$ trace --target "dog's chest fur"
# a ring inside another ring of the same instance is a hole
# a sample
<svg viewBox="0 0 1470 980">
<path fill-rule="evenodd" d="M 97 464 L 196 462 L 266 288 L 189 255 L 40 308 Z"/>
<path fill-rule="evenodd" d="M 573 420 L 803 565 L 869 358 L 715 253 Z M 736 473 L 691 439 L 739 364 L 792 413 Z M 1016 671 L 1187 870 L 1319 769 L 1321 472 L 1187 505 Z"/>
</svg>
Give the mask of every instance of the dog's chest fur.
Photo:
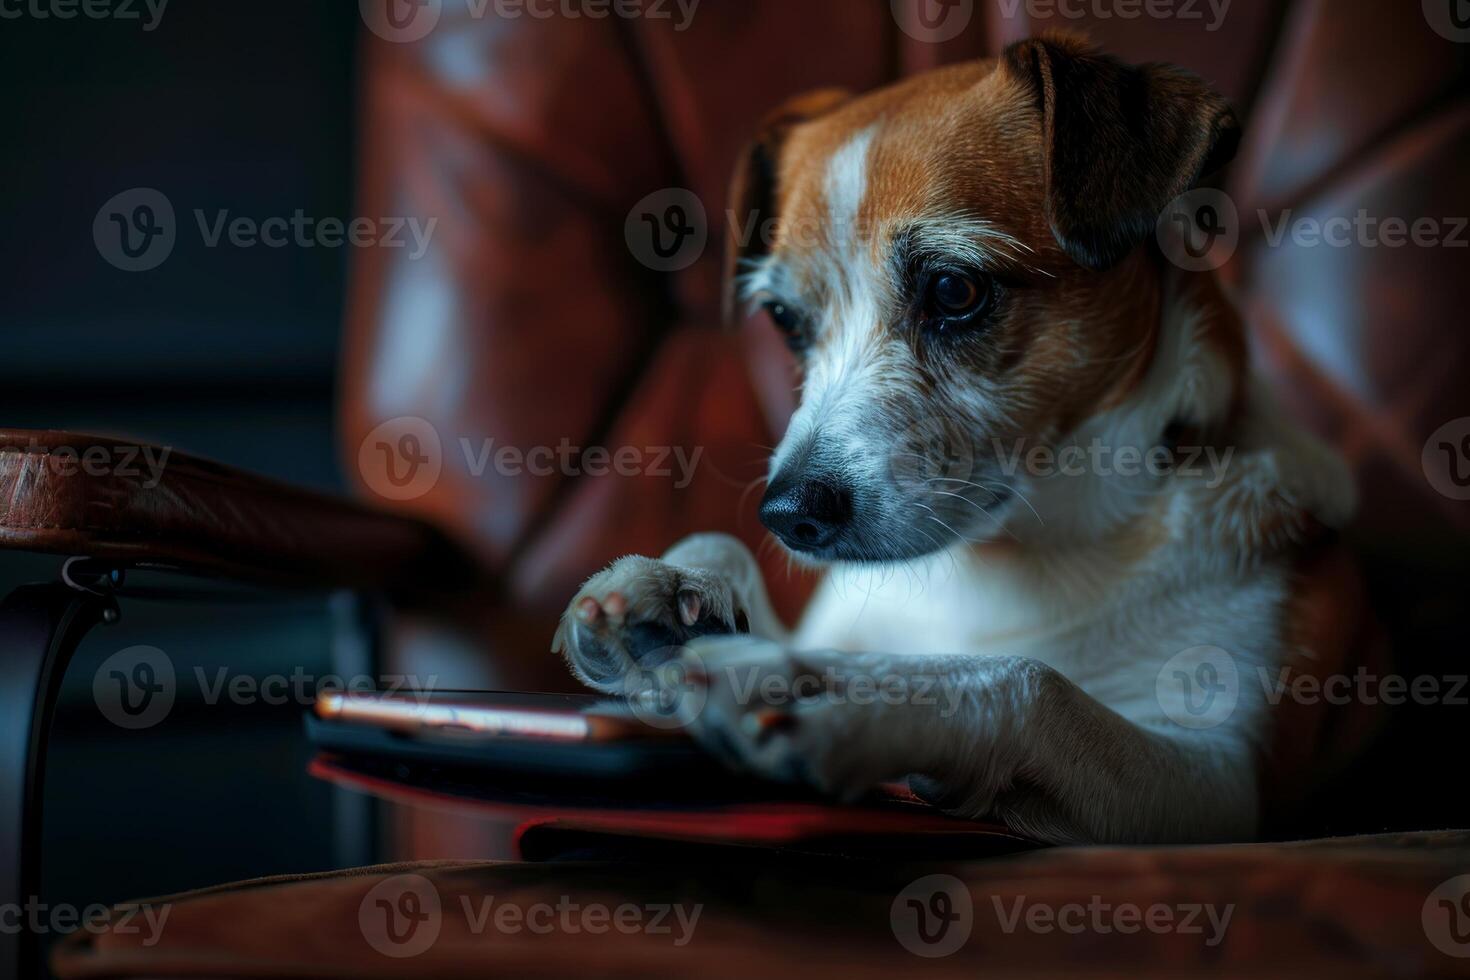
<svg viewBox="0 0 1470 980">
<path fill-rule="evenodd" d="M 1106 549 L 1060 555 L 1044 563 L 1021 558 L 1018 553 L 987 554 L 962 547 L 909 565 L 876 569 L 854 566 L 835 569 L 820 587 L 798 629 L 796 647 L 827 645 L 850 651 L 919 655 L 940 653 L 979 656 L 1025 656 L 1049 664 L 1095 698 L 1139 724 L 1161 723 L 1168 717 L 1156 679 L 1172 657 L 1192 648 L 1211 645 L 1227 651 L 1239 663 L 1242 707 L 1254 701 L 1259 671 L 1269 672 L 1279 657 L 1282 610 L 1289 589 L 1284 571 L 1267 565 L 1223 587 L 1213 570 L 1192 561 L 1189 548 L 1169 544 L 1126 574 Z M 1240 711 L 1240 723 L 1256 713 Z"/>
</svg>

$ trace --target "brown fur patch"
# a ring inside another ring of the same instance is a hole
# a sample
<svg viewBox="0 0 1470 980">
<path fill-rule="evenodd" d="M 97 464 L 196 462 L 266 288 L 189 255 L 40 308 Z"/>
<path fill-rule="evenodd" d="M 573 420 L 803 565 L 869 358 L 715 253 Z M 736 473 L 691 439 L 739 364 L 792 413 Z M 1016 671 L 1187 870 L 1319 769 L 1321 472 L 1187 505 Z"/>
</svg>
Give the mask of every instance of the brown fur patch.
<svg viewBox="0 0 1470 980">
<path fill-rule="evenodd" d="M 1000 371 L 1014 390 L 1018 429 L 1028 432 L 1062 432 L 1124 396 L 1142 378 L 1152 354 L 1160 301 L 1159 274 L 1142 252 L 1104 274 L 1078 266 L 1062 249 L 1047 224 L 1043 174 L 1043 132 L 1026 86 L 994 61 L 981 61 L 937 71 L 851 101 L 791 131 L 783 146 L 777 183 L 781 230 L 775 249 L 815 304 L 825 300 L 819 265 L 803 278 L 804 253 L 833 249 L 825 181 L 831 157 L 859 133 L 876 126 L 868 157 L 867 186 L 858 215 L 859 229 L 866 233 L 929 217 L 974 216 L 1026 245 L 1024 266 L 1009 271 L 1006 303 L 987 331 L 987 342 L 960 350 L 964 369 L 993 375 Z M 877 235 L 874 248 L 891 244 Z"/>
<path fill-rule="evenodd" d="M 834 235 L 868 234 L 869 254 L 876 260 L 892 243 L 882 232 L 910 221 L 958 216 L 977 217 L 1025 245 L 1025 261 L 1008 270 L 1006 301 L 986 329 L 985 342 L 963 345 L 952 352 L 958 368 L 1001 380 L 1010 392 L 1009 405 L 1020 435 L 1067 432 L 1089 416 L 1122 402 L 1143 380 L 1156 345 L 1162 293 L 1160 271 L 1145 249 L 1102 271 L 1075 262 L 1075 248 L 1056 237 L 1056 201 L 1060 147 L 1096 140 L 1096 134 L 1052 131 L 1057 122 L 1082 118 L 1054 110 L 1055 98 L 1092 96 L 1054 90 L 1059 61 L 1085 58 L 1090 71 L 1069 76 L 1069 87 L 1087 89 L 1091 75 L 1118 77 L 1135 69 L 1092 54 L 1084 41 L 1051 38 L 1032 53 L 1048 66 L 1041 92 L 1020 51 L 1008 52 L 1007 58 L 951 66 L 839 104 L 831 95 L 808 100 L 822 111 L 813 119 L 791 125 L 781 140 L 775 196 L 780 229 L 773 248 L 810 304 L 821 305 L 831 284 L 822 265 L 802 258 L 841 247 Z M 825 182 L 831 158 L 857 134 L 873 129 L 857 229 L 832 229 Z M 1151 182 L 1169 191 L 1194 177 L 1209 156 L 1208 131 L 1223 110 L 1214 96 L 1199 106 L 1199 128 L 1162 133 L 1181 158 L 1177 175 Z M 1199 98 L 1204 88 L 1187 75 L 1158 71 L 1127 76 L 1140 85 L 1156 87 L 1155 104 Z M 1243 345 L 1223 323 L 1212 336 L 1232 366 L 1243 365 Z M 1096 221 L 1107 220 L 1108 198 L 1098 198 Z M 787 121 L 812 107 L 799 105 L 777 115 Z M 1185 149 L 1191 138 L 1201 142 L 1198 150 Z"/>
</svg>

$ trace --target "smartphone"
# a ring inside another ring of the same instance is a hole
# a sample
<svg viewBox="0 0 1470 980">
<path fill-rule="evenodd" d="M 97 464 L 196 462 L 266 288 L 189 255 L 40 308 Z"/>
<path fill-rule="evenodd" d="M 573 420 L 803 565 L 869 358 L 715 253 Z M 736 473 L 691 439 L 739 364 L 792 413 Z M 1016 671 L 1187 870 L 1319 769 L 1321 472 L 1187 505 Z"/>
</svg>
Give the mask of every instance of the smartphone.
<svg viewBox="0 0 1470 980">
<path fill-rule="evenodd" d="M 672 724 L 662 724 L 656 716 L 635 711 L 624 701 L 591 695 L 537 694 L 499 692 L 398 692 L 394 694 L 325 692 L 315 702 L 315 713 L 321 720 L 371 725 L 406 734 L 442 734 L 515 737 L 574 742 L 602 742 L 641 738 L 683 738 L 682 731 Z"/>
<path fill-rule="evenodd" d="M 394 692 L 390 693 L 323 692 L 307 720 L 308 734 L 318 747 L 333 753 L 424 765 L 495 770 L 533 775 L 621 778 L 710 770 L 712 761 L 673 721 L 646 710 L 637 710 L 622 700 L 590 695 L 536 694 L 483 691 Z"/>
</svg>

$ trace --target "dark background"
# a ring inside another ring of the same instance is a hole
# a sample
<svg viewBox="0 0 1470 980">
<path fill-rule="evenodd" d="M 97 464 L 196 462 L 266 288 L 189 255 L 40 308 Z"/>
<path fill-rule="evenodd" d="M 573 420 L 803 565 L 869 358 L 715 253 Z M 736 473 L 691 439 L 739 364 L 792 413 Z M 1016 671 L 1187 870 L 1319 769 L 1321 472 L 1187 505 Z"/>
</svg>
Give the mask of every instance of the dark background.
<svg viewBox="0 0 1470 980">
<path fill-rule="evenodd" d="M 205 246 L 193 209 L 252 217 L 352 216 L 353 53 L 358 26 L 356 4 L 322 0 L 276 5 L 269 16 L 249 0 L 173 0 L 152 33 L 139 21 L 0 19 L 0 73 L 7 133 L 0 159 L 0 203 L 8 227 L 27 231 L 4 242 L 3 328 L 8 369 L 0 404 L 6 424 L 123 433 L 220 457 L 253 469 L 328 488 L 338 483 L 329 419 L 347 254 L 344 249 Z M 147 273 L 128 273 L 109 266 L 96 251 L 90 227 L 98 210 L 111 196 L 134 187 L 156 187 L 172 201 L 178 217 L 179 241 L 164 265 Z"/>
<path fill-rule="evenodd" d="M 0 90 L 5 136 L 0 142 L 0 209 L 11 232 L 0 245 L 0 334 L 8 363 L 0 393 L 0 425 L 124 434 L 329 490 L 341 484 L 333 433 L 333 386 L 348 256 L 345 249 L 205 247 L 192 210 L 265 218 L 273 216 L 353 217 L 354 49 L 360 24 L 356 2 L 310 0 L 264 5 L 257 0 L 172 0 L 152 33 L 140 21 L 0 19 Z M 358 840 L 339 840 L 333 791 L 306 776 L 298 707 L 239 706 L 199 711 L 194 667 L 254 675 L 328 672 L 332 620 L 326 600 L 265 600 L 161 606 L 130 602 L 120 625 L 92 632 L 71 669 L 48 769 L 43 901 L 86 906 L 274 872 L 313 870 L 354 858 Z M 95 666 L 114 651 L 143 642 L 166 650 L 180 672 L 180 704 L 165 722 L 146 732 L 123 733 L 100 717 L 89 692 Z M 175 205 L 180 236 L 168 261 L 148 273 L 126 273 L 107 264 L 94 248 L 91 227 L 97 211 L 111 196 L 133 187 L 156 187 Z M 56 575 L 56 559 L 0 551 L 0 589 Z"/>
</svg>

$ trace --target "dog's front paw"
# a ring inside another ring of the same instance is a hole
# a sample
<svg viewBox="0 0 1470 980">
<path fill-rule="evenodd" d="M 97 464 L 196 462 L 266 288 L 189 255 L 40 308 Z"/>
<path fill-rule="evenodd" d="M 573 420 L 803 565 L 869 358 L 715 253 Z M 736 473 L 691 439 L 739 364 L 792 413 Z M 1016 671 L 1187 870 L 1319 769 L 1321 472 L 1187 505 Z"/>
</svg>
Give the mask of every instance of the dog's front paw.
<svg viewBox="0 0 1470 980">
<path fill-rule="evenodd" d="M 843 799 L 855 799 L 889 779 L 903 777 L 916 759 L 908 758 L 906 723 L 916 721 L 874 695 L 889 672 L 881 659 L 832 652 L 792 653 L 781 645 L 748 637 L 715 637 L 692 644 L 677 663 L 681 685 L 677 692 L 679 720 L 702 745 L 732 768 L 779 781 L 802 784 Z"/>
<path fill-rule="evenodd" d="M 588 580 L 564 612 L 551 649 L 566 656 L 574 671 L 589 685 L 606 691 L 621 692 L 630 671 L 655 667 L 678 656 L 683 645 L 696 637 L 746 630 L 746 615 L 736 602 L 730 582 L 717 573 L 639 556 L 624 557 Z"/>
</svg>

